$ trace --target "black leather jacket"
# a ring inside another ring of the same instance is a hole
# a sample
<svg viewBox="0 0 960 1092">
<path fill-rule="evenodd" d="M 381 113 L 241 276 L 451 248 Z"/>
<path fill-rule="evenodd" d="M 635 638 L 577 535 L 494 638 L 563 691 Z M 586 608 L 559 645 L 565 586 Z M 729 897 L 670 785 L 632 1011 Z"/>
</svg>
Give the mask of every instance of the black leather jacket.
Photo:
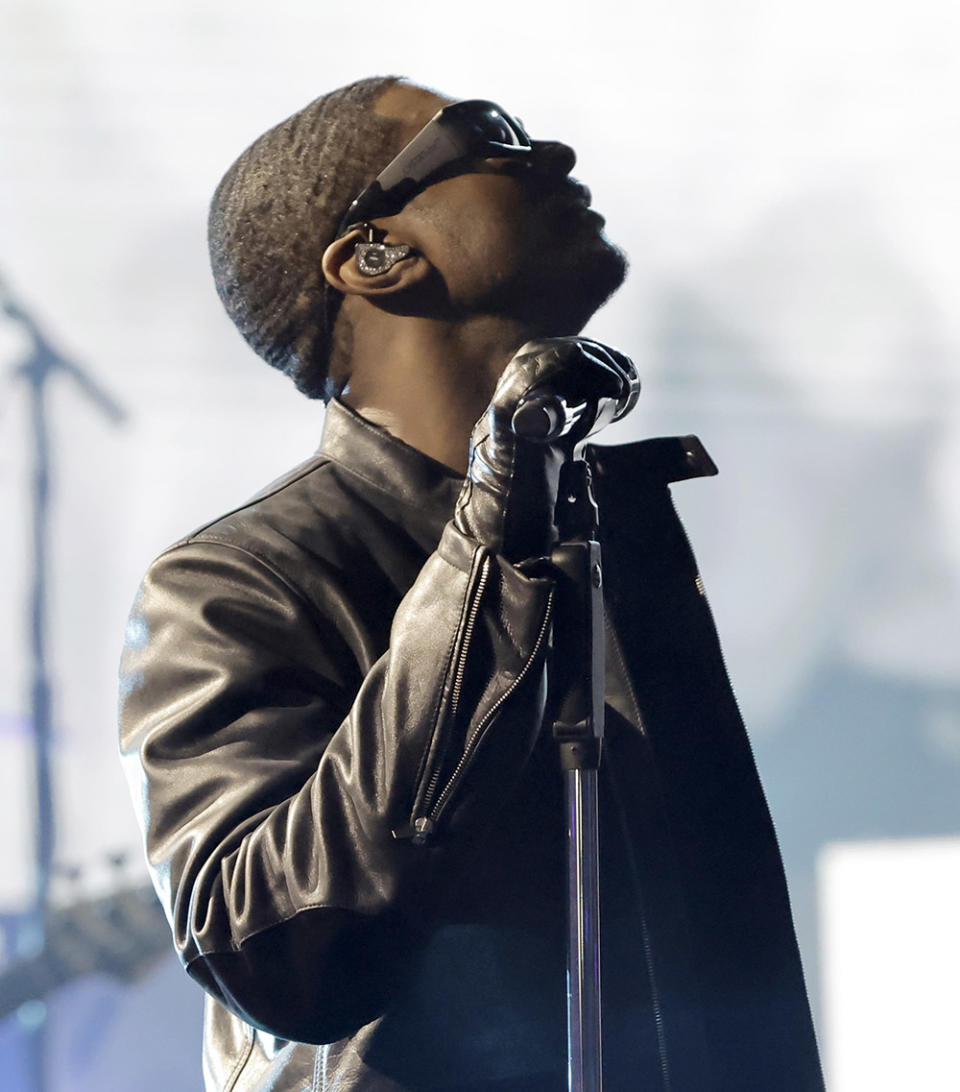
<svg viewBox="0 0 960 1092">
<path fill-rule="evenodd" d="M 448 524 L 462 479 L 341 406 L 332 404 L 318 455 L 238 509 L 167 550 L 148 571 L 131 615 L 122 667 L 121 742 L 154 878 L 186 970 L 208 991 L 203 1067 L 208 1091 L 471 1089 L 559 1092 L 565 1087 L 564 865 L 561 779 L 552 741 L 541 731 L 553 584 L 493 557 Z M 601 782 L 605 1090 L 815 1092 L 822 1081 L 776 841 L 692 556 L 670 501 L 666 482 L 705 472 L 681 440 L 652 440 L 622 448 L 592 448 L 604 548 L 608 633 L 607 735 Z"/>
</svg>

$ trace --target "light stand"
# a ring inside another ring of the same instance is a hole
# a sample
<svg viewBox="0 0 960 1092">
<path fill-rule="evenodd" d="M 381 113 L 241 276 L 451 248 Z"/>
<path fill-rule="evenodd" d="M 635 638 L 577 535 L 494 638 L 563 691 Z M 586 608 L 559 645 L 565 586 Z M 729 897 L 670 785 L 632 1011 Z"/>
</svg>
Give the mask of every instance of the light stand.
<svg viewBox="0 0 960 1092">
<path fill-rule="evenodd" d="M 124 410 L 81 368 L 61 355 L 0 279 L 0 309 L 23 328 L 32 342 L 26 359 L 12 370 L 15 378 L 24 380 L 29 388 L 33 452 L 32 575 L 29 622 L 32 663 L 31 706 L 35 758 L 36 824 L 34 894 L 32 906 L 21 921 L 18 939 L 19 956 L 37 956 L 44 948 L 55 840 L 55 815 L 50 755 L 52 736 L 52 695 L 47 656 L 46 619 L 49 547 L 49 516 L 51 465 L 51 446 L 46 383 L 57 372 L 68 374 L 83 395 L 114 423 L 124 420 Z M 27 1025 L 29 1032 L 32 1092 L 42 1092 L 46 1088 L 45 1057 L 45 1016 L 42 1007 L 36 1006 Z"/>
</svg>

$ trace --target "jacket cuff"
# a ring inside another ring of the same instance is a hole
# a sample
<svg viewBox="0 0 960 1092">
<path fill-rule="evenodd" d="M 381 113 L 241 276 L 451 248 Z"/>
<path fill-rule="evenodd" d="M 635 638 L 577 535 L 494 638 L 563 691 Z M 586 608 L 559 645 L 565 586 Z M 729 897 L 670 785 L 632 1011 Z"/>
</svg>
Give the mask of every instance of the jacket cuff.
<svg viewBox="0 0 960 1092">
<path fill-rule="evenodd" d="M 481 543 L 463 532 L 451 521 L 446 526 L 436 550 L 439 557 L 455 568 L 466 574 L 470 574 L 473 570 L 477 553 L 490 553 Z M 552 587 L 554 582 L 546 563 L 547 559 L 534 557 L 515 563 L 499 554 L 495 554 L 496 560 L 501 569 L 510 570 L 520 580 L 543 585 L 545 589 Z"/>
</svg>

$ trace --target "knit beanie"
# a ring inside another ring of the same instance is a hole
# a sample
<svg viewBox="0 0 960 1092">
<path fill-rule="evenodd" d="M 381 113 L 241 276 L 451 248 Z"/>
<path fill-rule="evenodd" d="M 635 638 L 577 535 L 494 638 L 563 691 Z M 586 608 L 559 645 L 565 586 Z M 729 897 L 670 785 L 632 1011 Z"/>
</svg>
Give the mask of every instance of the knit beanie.
<svg viewBox="0 0 960 1092">
<path fill-rule="evenodd" d="M 325 285 L 320 262 L 351 202 L 398 152 L 403 142 L 403 125 L 376 113 L 372 105 L 399 77 L 378 77 L 362 80 L 321 97 L 259 137 L 232 165 L 216 189 L 209 212 L 208 241 L 216 289 L 231 319 L 256 353 L 292 378 L 298 388 L 310 397 L 328 399 L 332 393 L 327 380 L 333 327 L 343 295 Z"/>
</svg>

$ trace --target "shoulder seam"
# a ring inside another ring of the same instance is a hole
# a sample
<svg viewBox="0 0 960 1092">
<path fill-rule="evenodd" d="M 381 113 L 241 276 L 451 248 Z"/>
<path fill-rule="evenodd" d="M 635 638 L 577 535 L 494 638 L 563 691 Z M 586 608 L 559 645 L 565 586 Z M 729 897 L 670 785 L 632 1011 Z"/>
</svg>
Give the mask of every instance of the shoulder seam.
<svg viewBox="0 0 960 1092">
<path fill-rule="evenodd" d="M 254 561 L 301 602 L 313 616 L 317 613 L 317 608 L 303 590 L 283 572 L 277 569 L 272 562 L 255 551 L 247 547 L 217 536 L 205 534 L 201 531 L 195 535 L 174 544 L 158 556 L 157 561 L 175 552 L 196 545 L 210 544 L 240 553 Z"/>
<path fill-rule="evenodd" d="M 173 544 L 172 548 L 186 543 L 203 534 L 208 528 L 261 502 L 276 495 L 332 461 L 326 456 L 322 454 L 312 456 L 301 471 L 293 476 L 281 479 L 280 483 L 264 492 L 259 493 L 201 525 Z"/>
</svg>

